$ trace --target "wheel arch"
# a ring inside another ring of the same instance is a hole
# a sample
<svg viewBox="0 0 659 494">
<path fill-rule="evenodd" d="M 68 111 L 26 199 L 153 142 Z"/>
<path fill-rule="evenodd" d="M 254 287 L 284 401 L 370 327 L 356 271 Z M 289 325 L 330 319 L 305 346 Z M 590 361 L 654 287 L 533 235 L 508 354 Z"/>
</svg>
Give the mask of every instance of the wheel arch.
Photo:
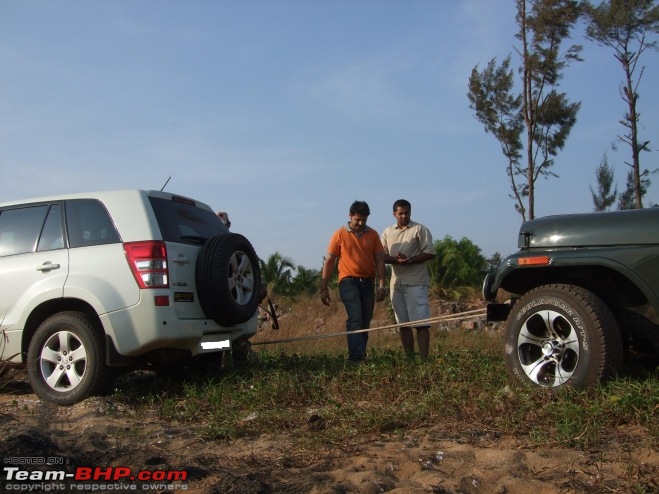
<svg viewBox="0 0 659 494">
<path fill-rule="evenodd" d="M 567 284 L 581 287 L 593 293 L 603 300 L 608 305 L 614 307 L 626 307 L 643 305 L 649 303 L 657 308 L 657 301 L 649 288 L 645 286 L 645 283 L 628 270 L 624 274 L 612 267 L 594 263 L 571 265 L 558 264 L 542 267 L 536 267 L 518 268 L 510 272 L 500 283 L 500 288 L 516 296 L 520 296 L 537 287 L 552 284 Z"/>
<path fill-rule="evenodd" d="M 26 357 L 29 345 L 34 335 L 41 324 L 49 317 L 60 312 L 71 311 L 80 312 L 87 315 L 96 322 L 96 327 L 99 332 L 104 331 L 101 320 L 92 306 L 83 300 L 70 298 L 62 298 L 64 299 L 51 300 L 43 303 L 34 308 L 28 317 L 22 332 L 21 351 L 22 356 L 21 359 L 24 364 L 26 361 Z"/>
</svg>

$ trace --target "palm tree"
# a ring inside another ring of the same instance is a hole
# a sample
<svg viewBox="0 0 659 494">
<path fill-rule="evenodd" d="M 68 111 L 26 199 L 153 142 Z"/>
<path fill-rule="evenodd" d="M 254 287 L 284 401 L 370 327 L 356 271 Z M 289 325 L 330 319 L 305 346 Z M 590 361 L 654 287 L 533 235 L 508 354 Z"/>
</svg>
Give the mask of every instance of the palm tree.
<svg viewBox="0 0 659 494">
<path fill-rule="evenodd" d="M 459 242 L 447 234 L 443 239 L 434 241 L 436 257 L 428 263 L 430 272 L 431 280 L 434 290 L 444 297 L 455 298 L 470 291 L 469 288 L 479 286 L 488 271 L 488 262 L 482 254 L 480 248 L 464 236 Z"/>
<path fill-rule="evenodd" d="M 320 270 L 311 268 L 311 270 L 302 266 L 297 266 L 297 272 L 291 283 L 291 288 L 294 295 L 298 294 L 313 295 L 317 293 L 321 278 L 321 274 Z"/>
<path fill-rule="evenodd" d="M 262 281 L 268 288 L 268 293 L 282 294 L 286 292 L 291 282 L 292 276 L 292 272 L 296 267 L 292 259 L 288 257 L 282 256 L 279 252 L 275 252 L 264 262 L 261 258 L 259 261 Z"/>
</svg>

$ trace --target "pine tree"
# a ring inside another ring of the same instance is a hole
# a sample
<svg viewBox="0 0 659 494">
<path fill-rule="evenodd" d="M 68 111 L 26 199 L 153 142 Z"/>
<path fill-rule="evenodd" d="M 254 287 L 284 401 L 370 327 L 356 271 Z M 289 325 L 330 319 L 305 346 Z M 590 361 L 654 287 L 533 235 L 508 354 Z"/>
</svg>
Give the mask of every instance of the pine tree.
<svg viewBox="0 0 659 494">
<path fill-rule="evenodd" d="M 586 3 L 586 12 L 589 22 L 587 29 L 587 36 L 602 46 L 613 49 L 615 59 L 619 61 L 624 71 L 625 80 L 621 87 L 621 97 L 627 105 L 627 111 L 620 122 L 626 130 L 625 134 L 619 135 L 618 139 L 631 147 L 632 163 L 627 163 L 632 169 L 631 183 L 620 197 L 622 209 L 629 209 L 633 201 L 633 208 L 643 208 L 642 198 L 650 182 L 648 169 L 641 171 L 640 158 L 641 151 L 649 151 L 649 141 L 642 141 L 638 134 L 640 115 L 637 105 L 639 97 L 638 88 L 643 75 L 644 67 L 638 65 L 641 56 L 647 49 L 657 51 L 657 41 L 649 41 L 648 36 L 659 33 L 659 8 L 653 0 L 607 0 L 596 6 Z M 629 192 L 633 194 L 631 198 L 626 197 Z"/>
<path fill-rule="evenodd" d="M 609 165 L 608 158 L 605 154 L 596 170 L 597 191 L 593 190 L 592 185 L 590 189 L 593 200 L 595 212 L 600 212 L 608 210 L 613 204 L 617 197 L 617 186 L 612 193 L 611 191 L 614 181 L 614 172 L 613 167 Z"/>
<path fill-rule="evenodd" d="M 481 73 L 475 66 L 469 80 L 469 92 L 470 108 L 475 110 L 477 119 L 484 124 L 486 132 L 492 133 L 499 142 L 507 162 L 507 174 L 509 178 L 516 209 L 524 220 L 535 218 L 535 188 L 538 178 L 558 177 L 552 170 L 554 158 L 563 147 L 575 121 L 581 103 L 570 103 L 566 95 L 557 91 L 563 71 L 571 62 L 579 60 L 580 45 L 572 45 L 563 51 L 561 45 L 569 36 L 570 30 L 579 18 L 580 10 L 578 2 L 571 0 L 516 0 L 517 8 L 516 18 L 519 30 L 516 36 L 520 43 L 517 52 L 520 59 L 521 92 L 513 93 L 513 72 L 510 68 L 510 55 L 499 66 L 495 57 Z"/>
</svg>

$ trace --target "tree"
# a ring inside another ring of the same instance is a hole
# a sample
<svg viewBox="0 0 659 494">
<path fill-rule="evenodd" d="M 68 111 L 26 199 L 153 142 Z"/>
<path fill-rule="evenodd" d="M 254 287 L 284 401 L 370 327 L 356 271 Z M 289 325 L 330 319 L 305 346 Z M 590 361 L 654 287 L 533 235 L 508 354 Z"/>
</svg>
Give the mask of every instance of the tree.
<svg viewBox="0 0 659 494">
<path fill-rule="evenodd" d="M 495 271 L 500 265 L 503 259 L 502 260 L 502 256 L 497 250 L 491 257 L 487 259 L 488 270 L 491 271 Z"/>
<path fill-rule="evenodd" d="M 607 156 L 605 154 L 596 170 L 597 191 L 595 191 L 591 185 L 590 189 L 593 200 L 595 212 L 600 212 L 608 210 L 615 201 L 617 196 L 617 186 L 612 193 L 611 190 L 614 180 L 614 172 L 613 167 L 609 165 Z"/>
<path fill-rule="evenodd" d="M 321 272 L 317 269 L 308 269 L 302 266 L 297 266 L 296 275 L 294 276 L 290 285 L 290 290 L 293 295 L 301 294 L 310 295 L 316 294 L 320 285 L 321 277 Z"/>
<path fill-rule="evenodd" d="M 284 294 L 288 288 L 292 277 L 292 272 L 295 268 L 295 264 L 291 258 L 282 256 L 278 251 L 268 257 L 267 263 L 259 259 L 262 281 L 268 287 L 268 291 L 277 294 Z"/>
<path fill-rule="evenodd" d="M 635 202 L 634 181 L 633 172 L 630 170 L 627 176 L 626 189 L 620 194 L 618 204 L 618 209 L 621 210 L 635 209 Z"/>
<path fill-rule="evenodd" d="M 434 244 L 436 255 L 434 259 L 428 261 L 429 270 L 433 287 L 441 292 L 453 294 L 459 293 L 466 287 L 480 286 L 488 270 L 488 263 L 482 254 L 480 248 L 474 244 L 468 238 L 464 237 L 458 242 L 448 235 L 441 240 L 436 240 Z"/>
<path fill-rule="evenodd" d="M 618 210 L 624 210 L 637 209 L 636 196 L 636 190 L 635 179 L 633 171 L 629 170 L 627 177 L 626 186 L 624 192 L 620 194 L 618 204 Z M 645 176 L 643 176 L 640 183 L 641 187 L 640 192 L 642 197 L 644 196 L 651 181 Z"/>
<path fill-rule="evenodd" d="M 503 154 L 507 160 L 507 166 L 506 170 L 511 184 L 512 193 L 510 197 L 516 201 L 515 208 L 524 218 L 525 212 L 524 199 L 528 194 L 528 188 L 517 184 L 518 177 L 523 174 L 520 163 L 523 146 L 521 138 L 524 127 L 523 116 L 521 112 L 522 95 L 512 95 L 513 81 L 513 71 L 509 68 L 511 59 L 509 55 L 498 67 L 495 59 L 491 59 L 486 69 L 479 73 L 476 66 L 472 72 L 469 82 L 469 91 L 468 96 L 471 102 L 470 107 L 476 111 L 476 116 L 484 125 L 487 133 L 492 133 L 499 142 Z"/>
<path fill-rule="evenodd" d="M 498 66 L 495 58 L 490 61 L 486 69 L 479 73 L 478 66 L 473 68 L 469 81 L 469 92 L 470 108 L 475 110 L 477 119 L 484 124 L 486 132 L 492 133 L 499 142 L 507 162 L 507 174 L 511 183 L 512 197 L 516 202 L 515 207 L 524 220 L 535 218 L 535 186 L 538 178 L 558 177 L 551 169 L 554 164 L 554 158 L 563 147 L 575 121 L 581 103 L 570 103 L 565 94 L 556 91 L 563 71 L 572 61 L 579 60 L 580 45 L 572 45 L 562 52 L 561 45 L 580 15 L 579 2 L 572 0 L 516 0 L 519 31 L 516 36 L 521 45 L 517 50 L 521 63 L 518 69 L 521 79 L 522 91 L 513 95 L 513 71 L 509 67 L 510 55 Z"/>
<path fill-rule="evenodd" d="M 635 208 L 642 209 L 642 198 L 644 194 L 643 179 L 649 185 L 648 170 L 641 171 L 640 156 L 641 151 L 649 151 L 649 141 L 641 141 L 638 134 L 640 115 L 637 105 L 639 97 L 638 89 L 645 67 L 638 65 L 641 55 L 647 50 L 657 50 L 657 41 L 648 41 L 648 35 L 659 33 L 659 6 L 654 5 L 654 0 L 607 0 L 596 6 L 588 2 L 585 9 L 589 23 L 586 30 L 588 38 L 600 45 L 613 49 L 615 59 L 619 61 L 624 71 L 625 79 L 620 91 L 623 100 L 627 106 L 627 111 L 620 122 L 626 130 L 625 134 L 617 136 L 619 140 L 629 145 L 632 153 L 632 163 L 625 163 L 632 168 L 632 189 Z M 631 204 L 625 199 L 626 206 Z"/>
</svg>

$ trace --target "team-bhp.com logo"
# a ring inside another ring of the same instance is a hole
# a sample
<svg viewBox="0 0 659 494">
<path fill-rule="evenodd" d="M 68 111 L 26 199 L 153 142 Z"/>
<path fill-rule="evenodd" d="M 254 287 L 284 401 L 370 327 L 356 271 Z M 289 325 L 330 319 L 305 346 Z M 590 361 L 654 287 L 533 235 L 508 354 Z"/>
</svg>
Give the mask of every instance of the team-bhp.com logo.
<svg viewBox="0 0 659 494">
<path fill-rule="evenodd" d="M 3 465 L 3 476 L 6 491 L 32 492 L 41 492 L 57 491 L 68 492 L 81 491 L 85 492 L 100 491 L 125 491 L 148 490 L 160 492 L 164 491 L 187 490 L 187 470 L 134 470 L 129 467 L 121 466 L 104 468 L 100 467 L 77 467 L 72 471 L 57 468 L 45 471 L 27 469 L 26 465 L 30 464 L 45 465 L 47 462 L 23 461 L 13 461 L 14 459 L 5 459 L 5 463 L 12 463 L 12 466 Z M 49 462 L 49 466 L 56 466 Z"/>
</svg>

